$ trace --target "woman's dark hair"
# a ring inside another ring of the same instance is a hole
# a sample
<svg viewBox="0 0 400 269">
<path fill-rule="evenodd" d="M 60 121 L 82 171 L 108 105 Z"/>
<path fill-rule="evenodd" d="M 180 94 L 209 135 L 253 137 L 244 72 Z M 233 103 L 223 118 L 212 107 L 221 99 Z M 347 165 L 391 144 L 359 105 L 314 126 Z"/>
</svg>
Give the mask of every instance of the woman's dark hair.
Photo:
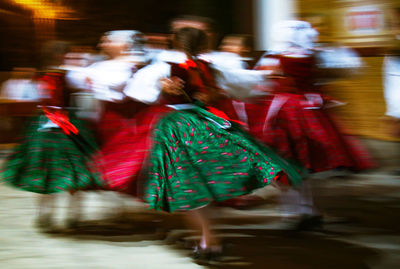
<svg viewBox="0 0 400 269">
<path fill-rule="evenodd" d="M 218 31 L 216 22 L 212 19 L 207 17 L 191 15 L 183 15 L 181 16 L 173 18 L 169 23 L 172 32 L 175 32 L 177 29 L 174 28 L 174 23 L 179 22 L 185 22 L 200 23 L 207 27 L 207 31 L 214 32 Z"/>
<path fill-rule="evenodd" d="M 57 66 L 62 64 L 63 62 L 64 56 L 69 50 L 70 45 L 68 42 L 60 41 L 47 41 L 43 46 L 40 53 L 39 66 L 39 68 L 44 69 L 42 68 L 47 68 L 50 66 Z"/>
<path fill-rule="evenodd" d="M 177 45 L 186 53 L 190 54 L 191 55 L 196 55 L 206 48 L 207 44 L 207 36 L 205 32 L 201 30 L 194 28 L 189 27 L 185 27 L 180 29 L 175 33 L 174 40 Z"/>
</svg>

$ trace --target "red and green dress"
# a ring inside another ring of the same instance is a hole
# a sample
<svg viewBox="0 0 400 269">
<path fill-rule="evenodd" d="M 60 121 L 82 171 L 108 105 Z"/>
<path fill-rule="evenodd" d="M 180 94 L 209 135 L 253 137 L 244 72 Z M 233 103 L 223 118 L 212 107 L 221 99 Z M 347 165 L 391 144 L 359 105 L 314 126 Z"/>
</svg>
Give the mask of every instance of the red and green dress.
<svg viewBox="0 0 400 269">
<path fill-rule="evenodd" d="M 125 130 L 115 136 L 115 140 L 99 161 L 106 181 L 112 186 L 131 191 L 136 188 L 141 196 L 151 209 L 160 210 L 168 212 L 190 210 L 204 206 L 213 201 L 222 201 L 245 194 L 276 181 L 285 181 L 293 185 L 302 180 L 298 170 L 266 147 L 257 142 L 236 123 L 231 121 L 221 113 L 215 113 L 216 109 L 210 109 L 196 102 L 189 103 L 187 97 L 193 98 L 197 92 L 205 91 L 214 85 L 211 70 L 206 62 L 198 61 L 194 64 L 171 64 L 171 76 L 178 76 L 184 81 L 186 97 L 162 96 L 163 105 L 151 107 L 137 115 L 140 123 L 135 130 Z M 199 70 L 203 75 L 199 77 Z"/>
<path fill-rule="evenodd" d="M 96 151 L 97 147 L 91 132 L 84 122 L 75 117 L 73 111 L 67 109 L 69 95 L 64 85 L 64 72 L 57 70 L 51 70 L 39 74 L 37 79 L 41 88 L 42 102 L 39 113 L 30 120 L 26 133 L 20 144 L 16 146 L 12 153 L 7 159 L 0 175 L 1 180 L 12 186 L 27 191 L 46 194 L 91 188 L 102 185 L 98 176 L 90 171 L 88 167 L 88 162 L 92 153 Z"/>
</svg>

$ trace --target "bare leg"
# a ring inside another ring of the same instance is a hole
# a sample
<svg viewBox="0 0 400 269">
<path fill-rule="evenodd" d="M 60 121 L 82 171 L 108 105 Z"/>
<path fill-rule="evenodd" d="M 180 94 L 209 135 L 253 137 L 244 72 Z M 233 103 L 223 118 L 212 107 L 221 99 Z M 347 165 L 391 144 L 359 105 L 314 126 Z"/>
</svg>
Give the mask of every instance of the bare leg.
<svg viewBox="0 0 400 269">
<path fill-rule="evenodd" d="M 210 250 L 216 252 L 221 252 L 220 242 L 219 241 L 212 232 L 210 228 L 210 224 L 209 220 L 206 215 L 206 208 L 202 208 L 200 209 L 192 210 L 187 212 L 186 217 L 188 223 L 191 227 L 200 232 L 201 236 L 200 244 L 199 245 L 201 249 L 206 250 Z"/>
<path fill-rule="evenodd" d="M 82 193 L 78 191 L 71 191 L 70 194 L 70 198 L 68 211 L 67 222 L 67 226 L 70 228 L 75 228 L 78 226 L 82 216 Z"/>
<path fill-rule="evenodd" d="M 37 225 L 41 228 L 48 228 L 52 226 L 53 222 L 52 218 L 54 214 L 55 195 L 47 194 L 41 194 L 39 198 L 38 205 L 39 207 L 38 212 L 38 216 Z"/>
<path fill-rule="evenodd" d="M 312 230 L 316 228 L 321 228 L 323 223 L 322 221 L 322 217 L 314 204 L 313 196 L 312 192 L 311 179 L 306 179 L 308 180 L 303 181 L 301 185 L 296 188 L 291 188 L 282 193 L 280 200 L 280 204 L 283 215 L 287 217 L 297 217 L 298 219 L 297 224 L 291 229 L 300 230 Z"/>
<path fill-rule="evenodd" d="M 111 204 L 112 214 L 113 219 L 114 219 L 119 222 L 126 222 L 127 220 L 128 209 L 123 196 L 120 193 L 111 191 L 107 191 L 105 194 L 110 204 Z"/>
<path fill-rule="evenodd" d="M 299 215 L 298 214 L 296 206 L 299 202 L 299 192 L 292 188 L 288 188 L 290 189 L 283 189 L 279 197 L 280 207 L 281 213 L 284 219 L 289 218 L 295 216 Z"/>
<path fill-rule="evenodd" d="M 299 190 L 299 208 L 298 210 L 300 214 L 305 215 L 319 215 L 319 212 L 314 204 L 314 202 L 311 183 L 311 179 L 307 179 L 309 180 L 304 181 L 300 187 Z"/>
<path fill-rule="evenodd" d="M 319 215 L 318 211 L 314 204 L 312 191 L 310 179 L 309 179 L 302 182 L 298 188 L 294 188 L 282 189 L 282 192 L 280 196 L 280 206 L 282 213 L 285 217 L 307 215 Z"/>
</svg>

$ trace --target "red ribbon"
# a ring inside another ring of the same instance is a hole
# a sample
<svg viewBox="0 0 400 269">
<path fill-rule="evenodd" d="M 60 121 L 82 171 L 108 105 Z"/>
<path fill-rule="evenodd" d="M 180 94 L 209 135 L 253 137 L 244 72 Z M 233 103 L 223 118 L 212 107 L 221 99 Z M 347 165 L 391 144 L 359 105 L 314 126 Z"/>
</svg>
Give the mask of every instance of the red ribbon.
<svg viewBox="0 0 400 269">
<path fill-rule="evenodd" d="M 178 66 L 183 68 L 187 70 L 190 68 L 196 68 L 197 66 L 196 62 L 192 60 L 189 59 L 187 60 L 183 63 L 180 63 Z"/>
<path fill-rule="evenodd" d="M 71 133 L 78 134 L 78 130 L 69 120 L 67 113 L 63 111 L 51 111 L 47 108 L 43 108 L 43 110 L 47 118 L 51 119 L 50 120 L 61 128 L 65 134 L 70 135 Z"/>
<path fill-rule="evenodd" d="M 206 106 L 207 110 L 208 111 L 216 116 L 229 121 L 234 122 L 235 122 L 244 126 L 246 125 L 246 124 L 240 121 L 236 120 L 230 119 L 228 115 L 222 111 L 210 106 Z"/>
</svg>

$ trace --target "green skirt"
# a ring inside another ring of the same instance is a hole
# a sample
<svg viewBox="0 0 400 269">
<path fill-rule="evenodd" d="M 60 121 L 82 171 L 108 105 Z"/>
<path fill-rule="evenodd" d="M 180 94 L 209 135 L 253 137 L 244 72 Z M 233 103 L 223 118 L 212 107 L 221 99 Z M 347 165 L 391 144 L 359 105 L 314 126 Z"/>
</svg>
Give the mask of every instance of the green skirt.
<svg viewBox="0 0 400 269">
<path fill-rule="evenodd" d="M 206 205 L 213 201 L 221 201 L 249 193 L 254 190 L 265 186 L 276 180 L 284 173 L 288 176 L 291 184 L 298 184 L 301 180 L 300 170 L 275 154 L 272 150 L 260 144 L 238 126 L 196 106 L 186 110 L 176 110 L 168 113 L 157 124 L 153 134 L 154 145 L 149 155 L 149 163 L 146 180 L 144 184 L 144 199 L 152 209 L 161 210 L 169 212 L 195 209 Z"/>
<path fill-rule="evenodd" d="M 92 173 L 88 167 L 89 157 L 98 149 L 94 138 L 89 130 L 81 120 L 77 119 L 70 114 L 70 121 L 79 131 L 78 135 L 67 135 L 59 128 L 43 128 L 43 125 L 49 121 L 45 115 L 41 114 L 32 119 L 30 123 L 26 134 L 24 138 L 7 159 L 3 168 L 0 174 L 0 180 L 20 189 L 32 192 L 47 194 L 65 191 L 95 188 L 102 185 L 98 175 Z"/>
</svg>

